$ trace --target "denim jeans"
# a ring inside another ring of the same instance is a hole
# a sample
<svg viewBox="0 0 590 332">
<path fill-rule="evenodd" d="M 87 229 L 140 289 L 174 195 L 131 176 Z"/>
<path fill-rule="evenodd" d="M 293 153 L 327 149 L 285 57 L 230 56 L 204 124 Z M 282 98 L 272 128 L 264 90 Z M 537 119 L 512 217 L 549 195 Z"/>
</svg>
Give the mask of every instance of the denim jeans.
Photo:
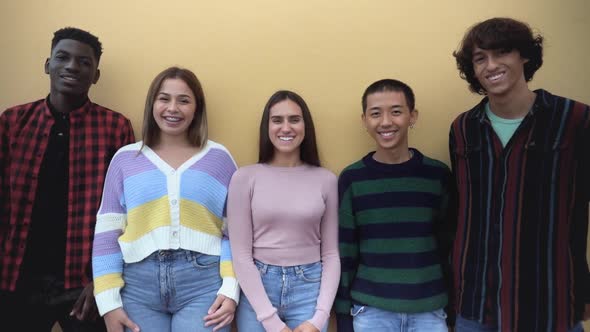
<svg viewBox="0 0 590 332">
<path fill-rule="evenodd" d="M 461 317 L 463 316 L 458 315 L 456 319 L 455 328 L 455 332 L 495 332 L 499 331 L 498 326 L 493 326 L 485 325 L 475 320 L 468 319 Z M 579 323 L 570 330 L 570 332 L 584 332 L 582 323 Z"/>
<path fill-rule="evenodd" d="M 312 318 L 315 312 L 316 304 L 319 293 L 320 283 L 322 271 L 321 262 L 312 263 L 304 265 L 285 267 L 269 265 L 256 261 L 254 261 L 260 273 L 266 294 L 275 308 L 281 320 L 292 330 L 302 323 Z M 238 331 L 250 332 L 265 331 L 261 323 L 257 320 L 255 312 L 246 296 L 242 294 L 236 317 Z M 324 326 L 323 332 L 327 331 L 327 326 Z"/>
<path fill-rule="evenodd" d="M 121 292 L 123 307 L 131 320 L 138 324 L 142 332 L 191 331 L 212 331 L 214 326 L 205 327 L 203 318 L 207 315 L 207 311 L 214 301 L 222 282 L 219 272 L 219 256 L 213 256 L 185 250 L 165 250 L 153 253 L 145 259 L 136 263 L 125 264 L 123 271 L 123 277 L 125 284 Z M 230 331 L 230 325 L 219 331 Z"/>
<path fill-rule="evenodd" d="M 440 309 L 429 312 L 419 313 L 402 313 L 387 311 L 373 307 L 358 305 L 354 304 L 350 314 L 353 316 L 353 326 L 355 332 L 419 332 L 423 331 L 428 332 L 444 332 L 448 331 L 446 323 L 446 314 L 443 309 Z"/>
</svg>

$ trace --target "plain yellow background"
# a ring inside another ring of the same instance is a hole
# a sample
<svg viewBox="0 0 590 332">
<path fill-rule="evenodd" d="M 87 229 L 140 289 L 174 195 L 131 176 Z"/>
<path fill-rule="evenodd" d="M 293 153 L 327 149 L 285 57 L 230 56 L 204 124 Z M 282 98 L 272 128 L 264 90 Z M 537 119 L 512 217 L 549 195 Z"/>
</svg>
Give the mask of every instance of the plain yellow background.
<svg viewBox="0 0 590 332">
<path fill-rule="evenodd" d="M 395 78 L 407 82 L 415 91 L 420 118 L 410 137 L 410 145 L 418 148 L 424 153 L 448 163 L 447 139 L 449 124 L 461 112 L 473 106 L 482 97 L 470 93 L 465 82 L 459 78 L 452 53 L 457 47 L 466 29 L 476 22 L 495 16 L 510 16 L 527 22 L 545 37 L 545 63 L 530 84 L 532 88 L 542 88 L 590 104 L 590 70 L 588 65 L 590 21 L 587 16 L 590 11 L 590 0 L 565 0 L 429 1 L 423 0 L 401 1 L 384 0 L 354 1 L 349 0 L 283 1 L 273 0 L 227 1 L 180 0 L 156 1 L 119 0 L 85 1 L 62 0 L 44 1 L 21 0 L 0 2 L 0 109 L 46 97 L 50 82 L 43 72 L 43 64 L 50 51 L 50 41 L 54 31 L 65 26 L 76 26 L 96 34 L 103 43 L 104 53 L 100 64 L 101 80 L 90 90 L 93 101 L 121 112 L 132 120 L 136 135 L 140 136 L 144 100 L 148 86 L 155 75 L 170 65 L 179 65 L 193 70 L 201 80 L 207 98 L 211 138 L 227 146 L 240 166 L 251 163 L 257 159 L 258 128 L 263 105 L 276 89 L 290 89 L 300 93 L 309 104 L 315 122 L 321 155 L 324 165 L 336 173 L 372 149 L 373 143 L 360 124 L 360 98 L 367 85 L 380 78 Z"/>
</svg>

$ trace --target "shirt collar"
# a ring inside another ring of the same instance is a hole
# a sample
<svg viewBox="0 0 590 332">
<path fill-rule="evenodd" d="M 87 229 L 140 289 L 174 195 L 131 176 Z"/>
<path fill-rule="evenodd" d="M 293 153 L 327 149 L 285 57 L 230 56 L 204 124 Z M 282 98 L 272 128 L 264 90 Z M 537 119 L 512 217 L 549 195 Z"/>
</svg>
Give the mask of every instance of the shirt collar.
<svg viewBox="0 0 590 332">
<path fill-rule="evenodd" d="M 533 105 L 528 113 L 525 117 L 533 116 L 540 110 L 548 109 L 550 106 L 550 101 L 553 96 L 547 91 L 542 89 L 532 91 L 536 93 L 536 97 Z M 470 118 L 476 119 L 482 123 L 486 121 L 487 117 L 486 118 L 485 105 L 489 102 L 489 98 L 486 96 L 473 108 L 468 116 Z"/>
</svg>

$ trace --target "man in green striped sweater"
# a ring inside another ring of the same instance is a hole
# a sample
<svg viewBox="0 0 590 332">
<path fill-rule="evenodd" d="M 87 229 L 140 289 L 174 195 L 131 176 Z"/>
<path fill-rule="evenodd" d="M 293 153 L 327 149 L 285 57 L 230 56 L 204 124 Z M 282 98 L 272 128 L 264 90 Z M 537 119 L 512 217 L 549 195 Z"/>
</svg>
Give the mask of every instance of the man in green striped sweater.
<svg viewBox="0 0 590 332">
<path fill-rule="evenodd" d="M 339 332 L 353 331 L 447 331 L 445 307 L 448 303 L 448 286 L 444 271 L 454 232 L 452 218 L 447 218 L 449 197 L 450 171 L 444 163 L 425 156 L 416 149 L 408 147 L 408 132 L 414 125 L 418 118 L 413 91 L 407 84 L 396 80 L 384 79 L 371 84 L 365 91 L 362 98 L 362 120 L 367 131 L 376 143 L 376 150 L 344 169 L 339 178 L 339 234 L 342 274 L 335 305 Z"/>
</svg>

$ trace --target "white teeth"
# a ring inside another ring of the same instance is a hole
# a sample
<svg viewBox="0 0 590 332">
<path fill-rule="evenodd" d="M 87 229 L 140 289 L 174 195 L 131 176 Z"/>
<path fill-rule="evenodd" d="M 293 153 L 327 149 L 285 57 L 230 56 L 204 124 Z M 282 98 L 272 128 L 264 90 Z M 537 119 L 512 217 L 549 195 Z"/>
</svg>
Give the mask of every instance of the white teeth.
<svg viewBox="0 0 590 332">
<path fill-rule="evenodd" d="M 499 73 L 488 77 L 489 80 L 493 81 L 497 80 L 503 76 L 505 74 L 503 73 Z"/>
<path fill-rule="evenodd" d="M 382 136 L 386 137 L 390 137 L 394 135 L 394 132 L 380 132 L 382 133 L 378 133 Z"/>
<path fill-rule="evenodd" d="M 77 81 L 77 79 L 72 77 L 68 77 L 65 76 L 63 77 L 62 78 L 69 81 Z"/>
<path fill-rule="evenodd" d="M 178 122 L 182 120 L 182 119 L 178 117 L 174 117 L 168 116 L 169 117 L 164 117 L 165 120 L 171 122 Z"/>
<path fill-rule="evenodd" d="M 293 140 L 293 137 L 279 136 L 279 139 L 282 141 L 289 141 Z"/>
</svg>

